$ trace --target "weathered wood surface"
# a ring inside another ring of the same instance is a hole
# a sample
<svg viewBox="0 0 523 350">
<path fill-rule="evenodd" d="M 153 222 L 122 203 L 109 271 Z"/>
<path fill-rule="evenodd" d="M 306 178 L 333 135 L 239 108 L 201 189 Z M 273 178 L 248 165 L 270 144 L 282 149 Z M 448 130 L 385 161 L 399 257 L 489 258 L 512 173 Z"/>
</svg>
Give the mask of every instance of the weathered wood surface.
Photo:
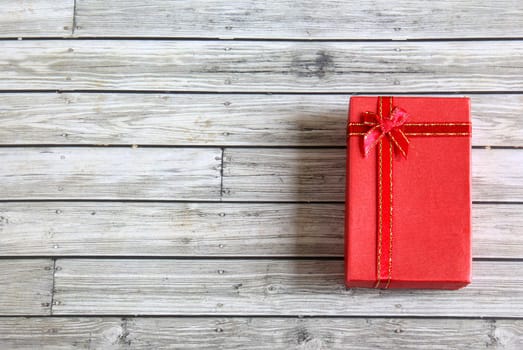
<svg viewBox="0 0 523 350">
<path fill-rule="evenodd" d="M 473 253 L 476 257 L 495 258 L 523 258 L 523 236 L 521 233 L 521 227 L 523 227 L 523 206 L 497 203 L 495 204 L 474 204 L 472 208 L 472 232 L 473 236 L 472 241 L 473 249 Z"/>
<path fill-rule="evenodd" d="M 523 185 L 523 123 L 523 2 L 511 0 L 444 1 L 421 4 L 410 0 L 388 1 L 288 0 L 268 4 L 257 1 L 191 0 L 167 1 L 37 0 L 0 2 L 0 72 L 0 316 L 0 349 L 165 349 L 169 348 L 330 349 L 414 349 L 523 348 L 523 277 L 519 272 L 523 264 Z M 347 289 L 343 286 L 343 195 L 345 172 L 345 126 L 349 94 L 470 94 L 473 111 L 473 253 L 475 257 L 472 286 L 459 291 L 391 291 Z M 391 41 L 387 39 L 424 39 L 411 41 Z"/>
<path fill-rule="evenodd" d="M 84 148 L 80 147 L 56 148 L 15 148 L 0 148 L 0 199 L 47 199 L 56 198 L 73 199 L 77 198 L 90 199 L 194 199 L 215 200 L 220 198 L 220 182 L 221 150 L 217 148 L 167 148 L 162 150 L 153 148 Z"/>
<path fill-rule="evenodd" d="M 0 203 L 0 255 L 123 255 L 158 256 L 255 256 L 339 256 L 343 254 L 343 232 L 344 206 L 339 204 L 302 205 L 298 204 L 206 203 L 86 203 L 53 202 L 49 203 Z"/>
<path fill-rule="evenodd" d="M 283 201 L 343 201 L 345 182 L 345 148 L 308 149 L 286 148 L 279 149 L 265 148 L 225 148 L 223 160 L 223 199 L 253 201 L 260 200 Z M 472 196 L 474 201 L 523 201 L 523 189 L 521 185 L 521 178 L 523 159 L 523 152 L 517 149 L 472 149 Z"/>
<path fill-rule="evenodd" d="M 520 1 L 505 0 L 493 2 L 488 0 L 471 1 L 447 0 L 428 4 L 407 0 L 395 1 L 393 5 L 387 0 L 371 1 L 365 0 L 353 1 L 331 0 L 318 2 L 313 0 L 268 2 L 249 0 L 231 2 L 224 0 L 186 0 L 182 1 L 166 0 L 148 1 L 146 5 L 137 0 L 106 1 L 102 0 L 77 0 L 76 13 L 76 36 L 171 37 L 316 39 L 374 39 L 518 37 L 523 36 L 523 5 Z"/>
<path fill-rule="evenodd" d="M 18 0 L 14 1 L 10 0 L 2 0 L 0 3 L 0 38 L 37 37 L 66 37 L 72 34 L 74 0 Z"/>
<path fill-rule="evenodd" d="M 53 278 L 53 261 L 50 259 L 33 259 L 29 260 L 3 259 L 0 262 L 0 315 L 48 315 L 51 309 Z"/>
<path fill-rule="evenodd" d="M 11 147 L 0 149 L 0 159 L 4 165 L 0 170 L 0 188 L 3 199 L 94 199 L 203 200 L 220 200 L 221 180 L 223 181 L 223 200 L 278 201 L 343 201 L 345 180 L 345 150 L 341 148 L 302 149 L 290 148 L 275 149 L 267 148 L 229 148 L 224 150 L 223 169 L 223 180 L 221 177 L 221 150 L 217 148 L 96 148 L 70 147 L 66 148 L 46 147 L 27 148 Z M 520 179 L 523 153 L 516 149 L 473 149 L 473 199 L 477 201 L 522 201 L 523 195 Z"/>
<path fill-rule="evenodd" d="M 413 42 L 311 42 L 257 41 L 190 41 L 102 40 L 98 41 L 71 40 L 67 41 L 1 41 L 0 47 L 3 57 L 0 61 L 0 89 L 32 90 L 37 89 L 69 90 L 73 89 L 96 90 L 104 89 L 169 91 L 304 92 L 392 92 L 520 91 L 523 84 L 523 46 L 520 41 L 463 41 Z"/>
<path fill-rule="evenodd" d="M 457 291 L 446 291 L 346 289 L 343 283 L 343 260 L 330 260 L 210 259 L 129 260 L 125 259 L 58 259 L 56 265 L 53 315 L 89 314 L 96 315 L 126 314 L 137 315 L 240 315 L 248 311 L 248 315 L 281 315 L 396 316 L 521 317 L 523 309 L 523 275 L 514 272 L 521 270 L 522 262 L 481 261 L 473 263 L 473 283 L 467 288 Z"/>
<path fill-rule="evenodd" d="M 14 93 L 0 95 L 0 116 L 3 126 L 0 130 L 0 143 L 5 145 L 54 144 L 59 145 L 90 144 L 197 145 L 302 146 L 344 146 L 349 95 L 286 95 L 196 94 L 169 94 L 61 93 Z M 473 132 L 472 141 L 474 146 L 523 146 L 523 94 L 471 94 L 471 101 L 473 120 Z"/>
<path fill-rule="evenodd" d="M 103 203 L 52 202 L 33 203 L 0 203 L 0 256 L 60 255 L 85 256 L 185 256 L 189 257 L 210 256 L 272 257 L 315 257 L 322 256 L 343 257 L 344 204 L 287 204 L 215 203 Z M 523 223 L 523 205 L 499 204 L 475 204 L 473 208 L 474 258 L 523 258 L 523 236 L 519 233 Z"/>
<path fill-rule="evenodd" d="M 205 317 L 132 318 L 64 317 L 40 318 L 0 318 L 0 346 L 7 349 L 20 350 L 24 349 L 67 350 L 72 348 L 89 349 L 209 349 L 257 349 L 261 350 L 284 349 L 318 349 L 341 350 L 357 348 L 363 350 L 388 349 L 409 349 L 454 350 L 487 348 L 492 349 L 520 349 L 523 345 L 523 322 L 519 320 L 423 319 L 395 318 L 293 318 Z"/>
</svg>

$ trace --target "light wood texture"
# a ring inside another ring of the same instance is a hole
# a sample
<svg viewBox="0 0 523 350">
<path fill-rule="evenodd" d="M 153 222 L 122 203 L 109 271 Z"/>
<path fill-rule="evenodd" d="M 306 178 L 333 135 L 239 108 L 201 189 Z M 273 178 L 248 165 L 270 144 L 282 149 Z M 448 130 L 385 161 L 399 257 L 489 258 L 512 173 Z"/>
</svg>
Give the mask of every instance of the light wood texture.
<svg viewBox="0 0 523 350">
<path fill-rule="evenodd" d="M 59 145 L 82 144 L 200 145 L 299 146 L 344 146 L 349 95 L 292 95 L 190 94 L 169 94 L 61 93 L 14 93 L 0 95 L 0 117 L 4 127 L 0 129 L 0 143 L 5 145 L 54 144 Z M 523 146 L 523 94 L 512 94 L 476 95 L 472 94 L 471 99 L 473 122 L 473 132 L 472 141 L 474 146 Z"/>
<path fill-rule="evenodd" d="M 137 0 L 106 1 L 102 0 L 77 0 L 77 21 L 76 36 L 119 36 L 241 38 L 330 39 L 392 39 L 415 38 L 458 38 L 523 37 L 523 7 L 520 1 L 503 0 L 494 2 L 486 0 L 474 1 L 444 0 L 430 5 L 409 0 L 395 1 L 392 7 L 388 0 L 370 1 L 356 1 L 328 0 L 319 2 L 313 0 L 268 2 L 249 0 L 231 2 L 224 0 L 161 0 L 148 1 L 146 5 Z"/>
<path fill-rule="evenodd" d="M 343 257 L 344 204 L 282 204 L 224 203 L 107 203 L 45 202 L 41 203 L 0 203 L 0 255 L 7 256 L 55 255 L 90 256 L 185 256 L 190 257 L 209 256 L 274 257 L 313 257 L 322 256 Z M 523 223 L 523 205 L 475 204 L 473 208 L 474 258 L 523 258 L 523 236 L 519 233 Z"/>
<path fill-rule="evenodd" d="M 365 350 L 386 349 L 409 349 L 454 350 L 487 348 L 492 349 L 517 349 L 523 346 L 523 322 L 519 320 L 421 319 L 395 318 L 280 318 L 218 317 L 119 318 L 111 317 L 105 318 L 54 317 L 50 318 L 0 318 L 0 346 L 13 350 L 32 349 L 67 350 L 72 348 L 89 349 L 197 349 L 201 350 L 228 349 L 257 349 L 262 350 L 283 349 L 315 349 L 344 350 L 348 348 Z"/>
<path fill-rule="evenodd" d="M 18 317 L 14 318 L 0 318 L 0 345 L 3 349 L 22 350 L 60 350 L 81 349 L 89 350 L 94 349 L 98 350 L 135 349 L 126 339 L 129 334 L 123 326 L 128 322 L 121 319 L 113 318 L 81 318 L 39 317 L 23 318 Z"/>
<path fill-rule="evenodd" d="M 163 256 L 337 256 L 342 255 L 344 205 L 255 204 L 249 203 L 234 204 L 224 203 L 85 203 L 54 202 L 50 203 L 0 203 L 0 217 L 3 224 L 0 228 L 0 255 L 118 255 Z"/>
<path fill-rule="evenodd" d="M 84 314 L 101 315 L 105 314 L 196 315 L 242 315 L 248 310 L 249 315 L 300 315 L 429 316 L 520 317 L 523 309 L 523 277 L 515 272 L 521 269 L 522 262 L 495 262 L 491 261 L 475 262 L 473 268 L 473 283 L 467 288 L 457 291 L 346 289 L 343 283 L 343 260 L 259 260 L 229 259 L 195 260 L 177 259 L 163 260 L 57 259 L 53 315 Z"/>
<path fill-rule="evenodd" d="M 217 148 L 167 148 L 162 150 L 153 148 L 87 148 L 69 147 L 67 148 L 4 148 L 0 149 L 0 189 L 1 199 L 47 199 L 54 198 L 73 199 L 78 198 L 89 199 L 220 199 L 220 182 L 221 150 Z"/>
<path fill-rule="evenodd" d="M 0 0 L 0 349 L 350 349 L 523 349 L 523 340 L 523 200 L 523 2 L 515 0 L 438 1 L 334 0 L 231 1 L 219 0 Z M 473 118 L 473 285 L 458 291 L 386 290 L 345 289 L 343 282 L 343 247 L 346 122 L 350 94 L 470 95 Z"/>
<path fill-rule="evenodd" d="M 266 41 L 173 41 L 107 40 L 93 41 L 76 40 L 70 41 L 2 41 L 0 45 L 4 58 L 0 60 L 0 89 L 32 90 L 36 89 L 137 90 L 169 91 L 304 92 L 392 92 L 520 91 L 523 84 L 523 45 L 518 41 L 358 42 L 290 42 Z"/>
<path fill-rule="evenodd" d="M 343 201 L 345 184 L 345 149 L 270 149 L 235 149 L 225 149 L 223 160 L 223 200 L 251 200 L 294 201 Z"/>
<path fill-rule="evenodd" d="M 0 159 L 5 166 L 0 169 L 0 187 L 3 199 L 123 199 L 220 200 L 220 187 L 221 149 L 215 148 L 39 148 L 0 148 Z M 312 201 L 342 201 L 345 182 L 345 150 L 340 148 L 310 149 L 231 148 L 225 150 L 223 164 L 223 198 L 227 200 Z M 523 201 L 523 191 L 519 183 L 523 153 L 516 149 L 473 149 L 473 199 L 477 201 Z"/>
<path fill-rule="evenodd" d="M 495 204 L 475 204 L 472 208 L 472 234 L 473 253 L 476 257 L 491 258 L 512 258 L 523 259 L 523 236 L 521 233 L 521 227 L 523 227 L 523 205 L 514 205 L 497 203 Z"/>
<path fill-rule="evenodd" d="M 70 36 L 72 32 L 74 0 L 18 0 L 14 1 L 10 0 L 0 0 L 0 38 L 41 37 L 65 37 Z"/>
<path fill-rule="evenodd" d="M 53 261 L 49 259 L 33 259 L 29 260 L 3 259 L 0 262 L 0 315 L 48 315 L 51 309 L 53 278 Z"/>
<path fill-rule="evenodd" d="M 472 151 L 472 200 L 486 200 L 516 202 L 523 202 L 523 188 L 522 184 L 523 164 L 523 153 L 521 149 L 507 149 L 503 150 L 485 149 L 478 149 Z"/>
<path fill-rule="evenodd" d="M 284 148 L 280 149 L 262 148 L 227 148 L 224 153 L 223 172 L 223 200 L 249 200 L 294 201 L 343 201 L 345 184 L 345 148 L 308 149 Z M 472 149 L 472 195 L 474 201 L 523 201 L 523 189 L 521 185 L 521 176 L 523 160 L 523 152 L 517 149 Z"/>
</svg>

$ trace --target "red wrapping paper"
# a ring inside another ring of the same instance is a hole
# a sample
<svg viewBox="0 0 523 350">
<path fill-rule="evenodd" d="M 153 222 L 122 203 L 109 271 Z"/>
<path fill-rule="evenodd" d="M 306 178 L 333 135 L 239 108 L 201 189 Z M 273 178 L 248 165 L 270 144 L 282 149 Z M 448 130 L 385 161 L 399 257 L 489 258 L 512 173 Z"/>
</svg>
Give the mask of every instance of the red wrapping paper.
<svg viewBox="0 0 523 350">
<path fill-rule="evenodd" d="M 379 146 L 375 146 L 364 156 L 364 132 L 372 127 L 361 125 L 370 113 L 378 113 L 379 97 L 351 97 L 349 112 L 349 125 L 347 141 L 347 166 L 345 250 L 346 283 L 347 287 L 458 289 L 470 283 L 471 269 L 471 236 L 470 157 L 471 141 L 470 136 L 456 132 L 442 136 L 437 132 L 454 131 L 451 126 L 439 124 L 461 124 L 470 123 L 470 104 L 468 98 L 387 97 L 392 109 L 397 107 L 409 115 L 406 123 L 397 127 L 396 132 L 400 130 L 406 134 L 408 153 L 404 157 L 401 141 L 396 144 L 390 141 L 391 147 L 382 147 L 382 157 L 386 157 L 387 150 L 391 150 L 390 164 L 393 170 L 390 178 L 381 173 L 382 188 L 380 192 L 378 162 Z M 384 199 L 390 198 L 391 216 L 379 211 L 380 193 Z M 430 132 L 422 133 L 415 124 L 424 124 Z M 389 129 L 383 125 L 376 130 Z M 391 111 L 382 117 L 390 118 Z M 378 230 L 380 216 L 382 229 Z"/>
</svg>

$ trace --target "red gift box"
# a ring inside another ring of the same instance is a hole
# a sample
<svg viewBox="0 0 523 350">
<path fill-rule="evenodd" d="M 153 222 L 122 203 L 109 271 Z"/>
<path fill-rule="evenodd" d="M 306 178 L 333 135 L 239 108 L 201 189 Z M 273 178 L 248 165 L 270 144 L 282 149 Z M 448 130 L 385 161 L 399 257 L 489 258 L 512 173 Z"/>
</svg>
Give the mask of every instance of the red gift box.
<svg viewBox="0 0 523 350">
<path fill-rule="evenodd" d="M 349 112 L 347 143 L 347 173 L 345 247 L 346 283 L 347 287 L 458 289 L 470 283 L 471 267 L 471 196 L 470 155 L 471 143 L 470 104 L 468 98 L 388 97 L 361 97 L 351 97 Z"/>
</svg>

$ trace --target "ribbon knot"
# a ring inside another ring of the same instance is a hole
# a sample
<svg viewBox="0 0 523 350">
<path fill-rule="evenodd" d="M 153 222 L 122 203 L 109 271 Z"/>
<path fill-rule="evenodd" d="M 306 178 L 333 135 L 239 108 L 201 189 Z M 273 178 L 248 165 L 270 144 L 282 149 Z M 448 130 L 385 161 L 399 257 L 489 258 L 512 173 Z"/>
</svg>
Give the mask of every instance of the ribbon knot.
<svg viewBox="0 0 523 350">
<path fill-rule="evenodd" d="M 394 107 L 390 106 L 392 110 L 386 115 L 383 114 L 382 108 L 380 108 L 378 114 L 371 112 L 364 112 L 364 124 L 369 126 L 370 128 L 365 134 L 363 140 L 364 155 L 367 156 L 383 137 L 388 137 L 391 141 L 405 158 L 407 157 L 409 141 L 401 128 L 408 120 L 409 116 L 405 110 L 399 107 Z"/>
</svg>

